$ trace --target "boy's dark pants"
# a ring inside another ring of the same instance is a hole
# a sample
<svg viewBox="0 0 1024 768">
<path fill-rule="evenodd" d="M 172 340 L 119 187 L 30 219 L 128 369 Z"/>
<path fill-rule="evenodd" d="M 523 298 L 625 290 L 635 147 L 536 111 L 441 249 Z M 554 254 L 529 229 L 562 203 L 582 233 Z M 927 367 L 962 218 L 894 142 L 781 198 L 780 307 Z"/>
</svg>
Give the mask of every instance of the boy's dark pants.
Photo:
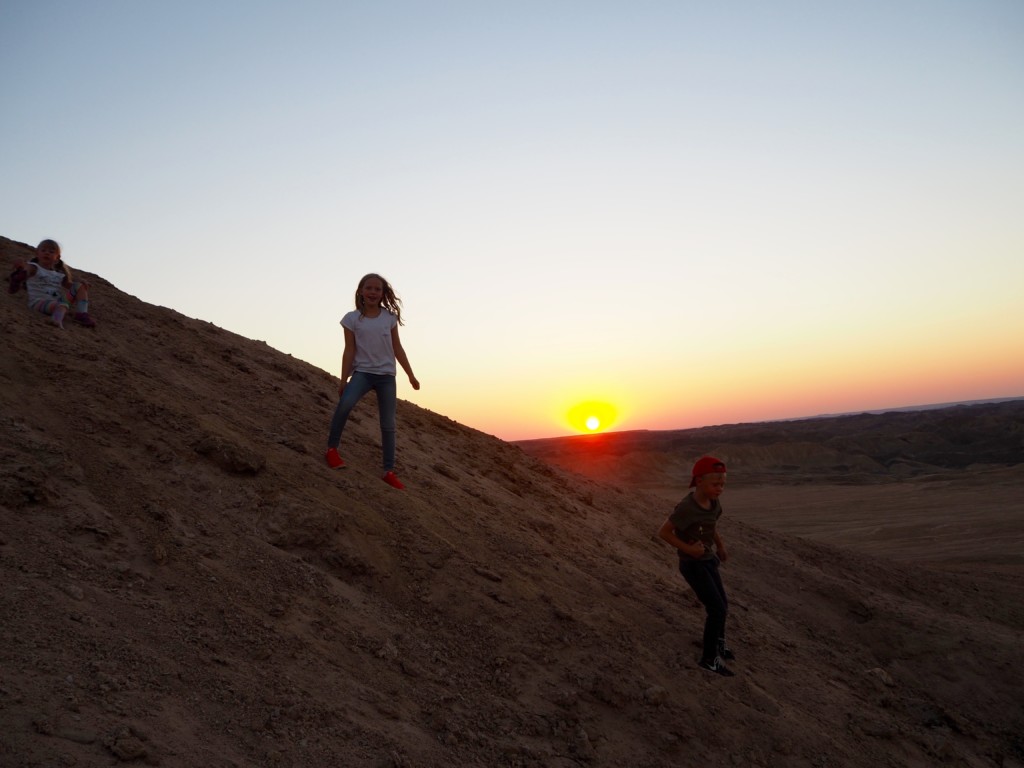
<svg viewBox="0 0 1024 768">
<path fill-rule="evenodd" d="M 703 636 L 703 660 L 711 661 L 718 655 L 720 642 L 724 642 L 725 634 L 725 625 L 728 608 L 728 601 L 719 573 L 719 559 L 714 557 L 706 560 L 680 559 L 679 570 L 705 608 L 707 613 Z"/>
</svg>

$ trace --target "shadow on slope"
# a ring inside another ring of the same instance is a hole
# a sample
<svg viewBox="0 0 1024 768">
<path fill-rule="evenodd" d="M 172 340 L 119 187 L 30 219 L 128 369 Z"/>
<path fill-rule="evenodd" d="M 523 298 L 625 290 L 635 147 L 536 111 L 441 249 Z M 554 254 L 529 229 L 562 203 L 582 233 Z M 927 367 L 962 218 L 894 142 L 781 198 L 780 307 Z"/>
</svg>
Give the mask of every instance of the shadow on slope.
<svg viewBox="0 0 1024 768">
<path fill-rule="evenodd" d="M 129 296 L 91 275 L 98 329 L 58 331 L 25 308 L 23 294 L 0 301 L 6 345 L 0 372 L 0 567 L 5 585 L 0 603 L 0 762 L 24 766 L 138 764 L 173 766 L 665 766 L 681 764 L 777 766 L 1014 765 L 1024 759 L 1019 693 L 1023 668 L 1021 591 L 978 592 L 967 578 L 917 571 L 732 523 L 726 527 L 736 557 L 726 568 L 738 678 L 714 680 L 694 666 L 702 614 L 681 585 L 671 552 L 651 536 L 667 512 L 664 502 L 567 474 L 497 440 L 403 401 L 399 405 L 399 460 L 408 491 L 397 492 L 379 481 L 376 415 L 372 398 L 361 404 L 343 443 L 350 469 L 330 473 L 320 457 L 336 384 L 329 374 L 256 342 Z M 19 245 L 4 241 L 5 260 Z"/>
</svg>

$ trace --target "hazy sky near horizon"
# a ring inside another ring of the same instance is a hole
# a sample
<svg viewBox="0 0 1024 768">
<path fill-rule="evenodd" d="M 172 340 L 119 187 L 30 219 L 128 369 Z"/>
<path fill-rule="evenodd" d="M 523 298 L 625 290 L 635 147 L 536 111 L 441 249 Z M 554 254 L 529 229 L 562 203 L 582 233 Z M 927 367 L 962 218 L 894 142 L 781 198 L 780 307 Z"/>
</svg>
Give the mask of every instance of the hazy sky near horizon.
<svg viewBox="0 0 1024 768">
<path fill-rule="evenodd" d="M 70 267 L 95 273 L 132 295 L 261 341 L 337 374 L 343 345 L 341 319 L 364 272 L 386 275 L 404 300 L 402 338 L 423 388 L 415 393 L 399 372 L 399 396 L 505 440 L 570 434 L 568 413 L 582 402 L 608 403 L 605 428 L 669 429 L 1024 394 L 1024 5 L 1016 0 L 813 2 L 567 1 L 521 2 L 180 2 L 0 0 L 0 235 L 32 244 L 55 237 Z M 93 305 L 103 333 L 103 295 L 97 289 Z"/>
</svg>

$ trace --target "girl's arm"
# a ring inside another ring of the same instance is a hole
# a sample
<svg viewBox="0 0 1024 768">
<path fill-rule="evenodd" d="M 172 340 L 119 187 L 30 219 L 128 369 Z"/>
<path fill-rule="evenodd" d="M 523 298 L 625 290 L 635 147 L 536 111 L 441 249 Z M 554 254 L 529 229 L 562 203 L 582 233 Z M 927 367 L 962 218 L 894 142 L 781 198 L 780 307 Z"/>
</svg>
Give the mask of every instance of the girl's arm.
<svg viewBox="0 0 1024 768">
<path fill-rule="evenodd" d="M 694 558 L 700 558 L 704 556 L 705 550 L 703 543 L 699 541 L 691 543 L 685 542 L 678 538 L 675 532 L 675 528 L 671 521 L 667 519 L 662 525 L 657 534 L 663 540 L 675 548 Z"/>
<path fill-rule="evenodd" d="M 25 269 L 28 276 L 34 276 L 37 271 L 37 266 L 31 262 L 26 262 L 21 259 L 19 259 L 13 262 L 13 267 L 15 270 L 20 269 Z"/>
<path fill-rule="evenodd" d="M 354 332 L 348 328 L 344 328 L 344 337 L 345 343 L 343 355 L 341 372 L 340 376 L 339 395 L 343 392 L 347 382 L 352 373 L 353 366 L 356 349 L 356 344 Z"/>
<path fill-rule="evenodd" d="M 391 330 L 392 339 L 392 343 L 396 359 L 408 376 L 410 383 L 414 390 L 420 390 L 420 383 L 413 373 L 411 366 L 400 339 L 397 325 Z"/>
</svg>

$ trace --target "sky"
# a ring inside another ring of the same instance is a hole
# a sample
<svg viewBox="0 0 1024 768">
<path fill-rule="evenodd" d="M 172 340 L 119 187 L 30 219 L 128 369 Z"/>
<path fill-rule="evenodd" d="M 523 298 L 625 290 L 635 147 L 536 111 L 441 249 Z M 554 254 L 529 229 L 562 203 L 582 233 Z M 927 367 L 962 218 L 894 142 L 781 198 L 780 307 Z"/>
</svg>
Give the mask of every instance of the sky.
<svg viewBox="0 0 1024 768">
<path fill-rule="evenodd" d="M 672 429 L 1024 395 L 1024 4 L 1018 0 L 750 1 L 631 0 L 295 1 L 0 0 L 0 235 L 29 244 L 56 238 L 70 267 L 100 276 L 131 295 L 259 341 L 338 375 L 343 345 L 342 315 L 351 309 L 357 282 L 368 271 L 385 275 L 404 302 L 401 338 L 422 388 L 414 392 L 399 370 L 399 397 L 506 440 L 558 436 L 596 430 Z M 103 291 L 93 289 L 92 309 L 103 332 Z"/>
</svg>

